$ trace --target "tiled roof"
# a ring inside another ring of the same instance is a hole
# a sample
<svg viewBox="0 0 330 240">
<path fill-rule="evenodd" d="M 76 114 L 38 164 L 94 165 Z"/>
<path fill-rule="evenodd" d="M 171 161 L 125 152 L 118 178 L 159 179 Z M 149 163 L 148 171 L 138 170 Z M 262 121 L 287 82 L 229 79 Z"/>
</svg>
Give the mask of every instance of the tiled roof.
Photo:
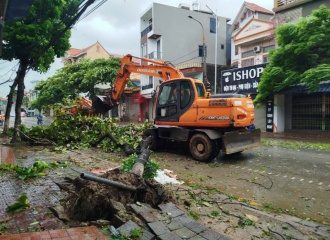
<svg viewBox="0 0 330 240">
<path fill-rule="evenodd" d="M 74 48 L 70 48 L 68 51 L 69 55 L 76 55 L 82 52 L 82 50 L 80 49 Z"/>
<path fill-rule="evenodd" d="M 273 15 L 274 13 L 271 11 L 257 5 L 253 3 L 248 2 L 244 2 L 246 6 L 252 10 L 253 10 L 257 12 L 266 13 L 264 14 L 269 14 Z"/>
</svg>

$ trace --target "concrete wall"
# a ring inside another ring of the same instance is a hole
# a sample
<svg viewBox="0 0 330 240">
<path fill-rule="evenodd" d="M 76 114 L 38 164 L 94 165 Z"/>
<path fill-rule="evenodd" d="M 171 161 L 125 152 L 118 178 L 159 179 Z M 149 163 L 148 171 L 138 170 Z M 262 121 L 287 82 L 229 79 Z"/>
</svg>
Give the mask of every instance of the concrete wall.
<svg viewBox="0 0 330 240">
<path fill-rule="evenodd" d="M 153 2 L 152 9 L 152 32 L 147 35 L 156 34 L 161 36 L 157 39 L 148 39 L 148 52 L 156 51 L 156 42 L 159 38 L 161 41 L 161 45 L 162 59 L 169 61 L 176 65 L 185 62 L 199 62 L 202 60 L 196 56 L 198 56 L 198 46 L 203 44 L 203 35 L 202 26 L 196 21 L 187 17 L 190 15 L 201 23 L 204 29 L 205 43 L 207 47 L 207 55 L 206 62 L 214 64 L 215 58 L 215 49 L 216 33 L 210 33 L 210 20 L 213 16 L 212 15 L 159 4 Z M 217 37 L 218 49 L 217 60 L 217 64 L 222 65 L 226 65 L 226 18 L 218 17 L 219 25 Z M 221 49 L 221 45 L 223 45 L 223 49 Z"/>
<path fill-rule="evenodd" d="M 285 95 L 281 94 L 283 95 L 275 95 L 274 98 L 274 132 L 283 132 L 285 129 Z"/>
</svg>

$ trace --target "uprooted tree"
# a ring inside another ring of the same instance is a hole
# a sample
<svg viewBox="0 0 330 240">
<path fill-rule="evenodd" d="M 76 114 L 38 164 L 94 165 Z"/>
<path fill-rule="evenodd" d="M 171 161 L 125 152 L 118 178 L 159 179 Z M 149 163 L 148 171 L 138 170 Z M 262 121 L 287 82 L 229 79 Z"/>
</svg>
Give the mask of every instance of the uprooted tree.
<svg viewBox="0 0 330 240">
<path fill-rule="evenodd" d="M 9 119 L 13 101 L 13 94 L 17 86 L 17 96 L 15 108 L 15 114 L 14 135 L 11 142 L 20 141 L 19 129 L 21 122 L 20 113 L 25 86 L 24 81 L 27 71 L 32 70 L 42 73 L 48 70 L 55 57 L 62 57 L 70 47 L 69 40 L 71 33 L 69 29 L 74 25 L 79 18 L 95 0 L 71 0 L 67 1 L 55 0 L 34 0 L 27 15 L 23 20 L 11 23 L 6 23 L 3 34 L 3 48 L 2 59 L 10 61 L 14 60 L 18 60 L 18 67 L 17 74 L 11 86 L 8 96 L 8 102 L 5 117 L 5 123 L 3 133 L 8 135 L 9 125 Z"/>
</svg>

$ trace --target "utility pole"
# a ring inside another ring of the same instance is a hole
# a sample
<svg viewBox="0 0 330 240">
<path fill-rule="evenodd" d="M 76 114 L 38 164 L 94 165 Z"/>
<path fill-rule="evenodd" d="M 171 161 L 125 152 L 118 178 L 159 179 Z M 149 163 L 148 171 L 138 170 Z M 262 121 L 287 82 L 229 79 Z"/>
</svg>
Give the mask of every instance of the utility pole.
<svg viewBox="0 0 330 240">
<path fill-rule="evenodd" d="M 211 11 L 215 18 L 215 47 L 215 71 L 214 88 L 214 94 L 216 94 L 217 84 L 217 46 L 218 44 L 217 45 L 218 35 L 218 30 L 217 30 L 219 26 L 218 25 L 218 18 L 216 14 L 216 13 L 212 12 L 214 11 L 212 10 L 206 5 L 207 8 Z"/>
<path fill-rule="evenodd" d="M 203 81 L 205 85 L 207 91 L 210 91 L 210 84 L 207 77 L 207 73 L 206 58 L 206 43 L 205 39 L 204 28 L 201 22 L 191 16 L 188 16 L 188 18 L 192 19 L 198 22 L 202 28 L 203 46 L 202 44 L 203 50 L 202 62 L 203 70 Z"/>
</svg>

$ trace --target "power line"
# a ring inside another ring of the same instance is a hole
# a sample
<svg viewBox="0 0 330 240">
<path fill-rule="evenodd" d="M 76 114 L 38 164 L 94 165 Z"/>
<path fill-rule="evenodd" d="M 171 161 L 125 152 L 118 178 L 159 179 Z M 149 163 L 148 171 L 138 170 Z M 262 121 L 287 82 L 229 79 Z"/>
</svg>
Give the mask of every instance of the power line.
<svg viewBox="0 0 330 240">
<path fill-rule="evenodd" d="M 78 23 L 88 16 L 93 12 L 96 10 L 108 0 L 102 0 L 102 1 L 88 12 L 81 17 L 76 23 Z"/>
<path fill-rule="evenodd" d="M 177 65 L 179 65 L 187 62 L 196 58 L 199 58 L 199 56 L 195 56 L 197 57 L 194 57 L 190 59 L 184 61 L 176 64 Z"/>
<path fill-rule="evenodd" d="M 196 51 L 193 51 L 176 59 L 171 61 L 172 62 L 174 62 L 178 60 L 191 54 L 198 51 L 199 50 L 194 50 Z"/>
</svg>

